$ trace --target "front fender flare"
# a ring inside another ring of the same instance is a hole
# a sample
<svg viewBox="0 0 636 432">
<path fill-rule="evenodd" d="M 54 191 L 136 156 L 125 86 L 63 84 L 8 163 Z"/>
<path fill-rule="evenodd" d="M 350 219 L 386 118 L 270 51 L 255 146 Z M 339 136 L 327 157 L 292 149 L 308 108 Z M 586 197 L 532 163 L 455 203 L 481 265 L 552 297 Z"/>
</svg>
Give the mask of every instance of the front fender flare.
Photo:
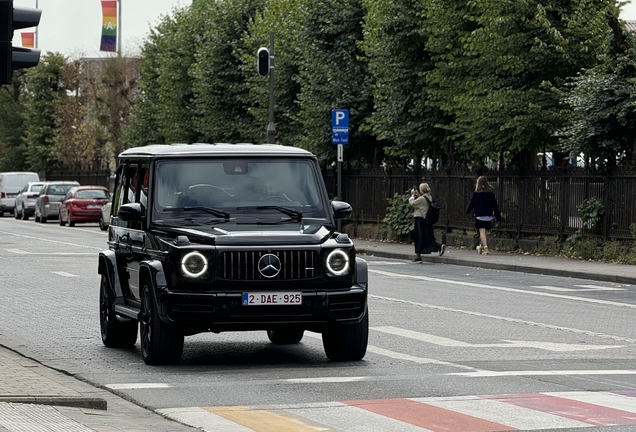
<svg viewBox="0 0 636 432">
<path fill-rule="evenodd" d="M 356 257 L 356 266 L 355 281 L 358 285 L 363 286 L 366 288 L 368 284 L 368 265 L 367 261 L 361 258 Z"/>
<path fill-rule="evenodd" d="M 119 276 L 119 268 L 117 261 L 116 254 L 110 250 L 106 250 L 99 253 L 98 274 L 107 276 L 111 288 L 115 295 L 115 299 L 123 299 L 124 295 L 123 296 L 122 282 Z"/>
</svg>

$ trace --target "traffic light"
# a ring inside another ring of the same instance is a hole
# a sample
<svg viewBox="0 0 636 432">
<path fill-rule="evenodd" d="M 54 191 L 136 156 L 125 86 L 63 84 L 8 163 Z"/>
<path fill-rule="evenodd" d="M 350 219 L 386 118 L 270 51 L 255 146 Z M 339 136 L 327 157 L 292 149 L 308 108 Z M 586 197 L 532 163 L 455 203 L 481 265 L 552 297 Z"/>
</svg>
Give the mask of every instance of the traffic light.
<svg viewBox="0 0 636 432">
<path fill-rule="evenodd" d="M 0 0 L 0 84 L 10 84 L 12 79 L 12 74 L 13 70 L 33 67 L 38 65 L 40 56 L 40 50 L 34 49 L 15 47 L 12 46 L 13 34 L 15 30 L 38 26 L 42 12 L 38 9 L 24 7 L 13 7 L 13 0 Z"/>
<path fill-rule="evenodd" d="M 262 76 L 267 76 L 270 72 L 270 57 L 269 50 L 264 47 L 260 47 L 257 53 L 257 66 L 258 74 Z"/>
</svg>

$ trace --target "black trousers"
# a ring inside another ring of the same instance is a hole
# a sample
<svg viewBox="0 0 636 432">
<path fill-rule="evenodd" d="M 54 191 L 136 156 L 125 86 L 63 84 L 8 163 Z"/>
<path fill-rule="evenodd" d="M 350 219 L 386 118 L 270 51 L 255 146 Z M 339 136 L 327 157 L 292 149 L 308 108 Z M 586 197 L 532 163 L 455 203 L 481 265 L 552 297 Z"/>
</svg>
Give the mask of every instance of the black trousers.
<svg viewBox="0 0 636 432">
<path fill-rule="evenodd" d="M 416 254 L 429 254 L 435 252 L 439 252 L 440 248 L 440 244 L 437 243 L 434 237 L 433 226 L 429 224 L 421 217 L 414 217 L 415 226 L 413 236 L 415 251 Z"/>
</svg>

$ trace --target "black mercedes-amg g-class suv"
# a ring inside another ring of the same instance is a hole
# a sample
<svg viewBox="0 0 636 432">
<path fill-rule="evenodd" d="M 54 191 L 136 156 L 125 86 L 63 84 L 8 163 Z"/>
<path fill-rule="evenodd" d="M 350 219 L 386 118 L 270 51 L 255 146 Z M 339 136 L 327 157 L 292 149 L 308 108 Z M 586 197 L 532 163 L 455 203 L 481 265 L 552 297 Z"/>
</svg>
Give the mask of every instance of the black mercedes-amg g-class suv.
<svg viewBox="0 0 636 432">
<path fill-rule="evenodd" d="M 130 347 L 136 343 L 138 328 L 143 359 L 148 364 L 177 364 L 181 360 L 185 336 L 203 332 L 264 330 L 274 344 L 299 343 L 305 331 L 321 333 L 327 358 L 337 361 L 362 359 L 366 353 L 368 334 L 367 288 L 368 283 L 367 262 L 357 257 L 354 245 L 348 235 L 336 232 L 336 221 L 350 216 L 351 207 L 342 201 L 330 201 L 315 156 L 302 149 L 277 145 L 230 144 L 148 145 L 120 153 L 108 233 L 108 249 L 99 253 L 100 295 L 100 324 L 103 343 L 109 347 Z"/>
</svg>

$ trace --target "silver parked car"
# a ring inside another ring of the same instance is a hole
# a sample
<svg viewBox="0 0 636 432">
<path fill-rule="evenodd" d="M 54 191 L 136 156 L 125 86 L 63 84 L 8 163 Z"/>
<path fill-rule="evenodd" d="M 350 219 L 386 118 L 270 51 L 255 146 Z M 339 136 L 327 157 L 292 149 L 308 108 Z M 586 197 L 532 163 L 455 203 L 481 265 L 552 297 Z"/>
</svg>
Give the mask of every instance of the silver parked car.
<svg viewBox="0 0 636 432">
<path fill-rule="evenodd" d="M 29 182 L 19 192 L 15 199 L 15 203 L 14 218 L 19 219 L 28 220 L 30 216 L 33 216 L 35 209 L 35 205 L 37 197 L 45 182 Z"/>
<path fill-rule="evenodd" d="M 109 225 L 112 205 L 113 198 L 114 194 L 111 194 L 109 199 L 107 203 L 103 205 L 100 211 L 99 227 L 103 231 L 107 230 Z"/>
<path fill-rule="evenodd" d="M 36 201 L 34 213 L 35 221 L 38 222 L 44 223 L 49 219 L 58 219 L 59 215 L 59 209 L 60 203 L 68 191 L 74 186 L 80 185 L 77 181 L 53 181 L 51 182 L 46 182 L 40 191 Z"/>
</svg>

